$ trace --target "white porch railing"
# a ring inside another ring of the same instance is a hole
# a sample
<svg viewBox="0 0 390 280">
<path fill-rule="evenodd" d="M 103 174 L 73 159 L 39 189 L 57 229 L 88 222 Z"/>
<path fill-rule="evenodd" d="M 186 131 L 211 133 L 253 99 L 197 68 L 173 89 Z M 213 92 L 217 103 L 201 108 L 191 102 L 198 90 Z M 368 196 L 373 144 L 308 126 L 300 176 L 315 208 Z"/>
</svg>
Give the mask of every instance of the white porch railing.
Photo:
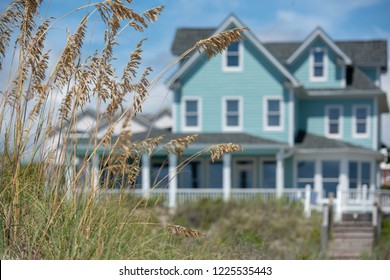
<svg viewBox="0 0 390 280">
<path fill-rule="evenodd" d="M 341 219 L 342 213 L 349 212 L 372 212 L 374 208 L 374 203 L 378 203 L 384 212 L 390 213 L 390 190 L 376 190 L 365 187 L 354 189 L 344 189 L 339 187 L 334 202 L 336 221 Z M 230 199 L 232 200 L 261 198 L 265 201 L 272 201 L 279 197 L 285 198 L 288 202 L 297 201 L 301 202 L 304 206 L 304 212 L 306 216 L 310 216 L 312 209 L 322 210 L 323 203 L 328 202 L 328 199 L 323 197 L 323 195 L 312 190 L 308 185 L 305 189 L 291 188 L 285 188 L 280 195 L 276 189 L 264 189 L 260 188 L 248 189 L 236 189 L 234 188 L 230 190 Z M 157 199 L 161 199 L 166 206 L 172 205 L 170 199 L 175 199 L 175 205 L 183 205 L 193 201 L 206 198 L 213 199 L 224 199 L 224 189 L 177 189 L 175 197 L 170 196 L 168 188 L 161 189 L 157 188 L 149 191 L 145 194 L 142 189 L 131 189 L 124 192 L 140 197 L 145 197 Z M 110 194 L 114 194 L 119 192 L 119 190 L 106 190 L 105 193 Z"/>
</svg>

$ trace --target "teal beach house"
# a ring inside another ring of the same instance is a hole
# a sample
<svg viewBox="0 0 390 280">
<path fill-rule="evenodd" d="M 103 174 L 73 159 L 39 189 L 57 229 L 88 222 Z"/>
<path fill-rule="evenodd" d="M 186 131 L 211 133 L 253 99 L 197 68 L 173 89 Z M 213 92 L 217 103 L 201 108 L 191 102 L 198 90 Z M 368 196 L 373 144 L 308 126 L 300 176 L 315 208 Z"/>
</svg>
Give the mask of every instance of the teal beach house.
<svg viewBox="0 0 390 280">
<path fill-rule="evenodd" d="M 203 52 L 195 52 L 181 62 L 175 73 L 168 78 L 167 85 L 174 95 L 169 117 L 170 126 L 161 128 L 154 126 L 133 135 L 134 140 L 163 134 L 167 140 L 191 134 L 199 134 L 198 139 L 180 156 L 157 153 L 150 157 L 143 156 L 141 166 L 142 171 L 135 192 L 145 195 L 162 194 L 171 208 L 191 199 L 206 197 L 228 199 L 254 196 L 273 197 L 285 196 L 302 198 L 313 206 L 320 205 L 329 198 L 330 192 L 336 197 L 345 194 L 350 199 L 368 197 L 380 189 L 380 163 L 383 159 L 380 153 L 380 126 L 381 114 L 390 112 L 386 94 L 381 88 L 380 77 L 387 72 L 387 42 L 382 40 L 335 41 L 320 27 L 312 31 L 305 40 L 298 42 L 262 42 L 249 30 L 244 31 L 242 40 L 231 44 L 223 53 L 209 59 Z M 246 26 L 236 16 L 230 15 L 218 28 L 181 28 L 176 31 L 172 47 L 173 54 L 179 56 L 199 40 L 233 28 Z M 180 165 L 204 148 L 217 143 L 233 143 L 241 145 L 244 150 L 226 155 L 219 161 L 212 162 L 208 155 L 198 156 L 184 165 Z"/>
</svg>

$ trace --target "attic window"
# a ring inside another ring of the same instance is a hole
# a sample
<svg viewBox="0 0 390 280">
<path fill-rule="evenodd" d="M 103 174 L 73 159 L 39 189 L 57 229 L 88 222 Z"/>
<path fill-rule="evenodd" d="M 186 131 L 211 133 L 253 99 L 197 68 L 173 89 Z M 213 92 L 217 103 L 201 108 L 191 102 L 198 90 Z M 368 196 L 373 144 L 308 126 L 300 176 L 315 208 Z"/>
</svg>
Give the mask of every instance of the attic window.
<svg viewBox="0 0 390 280">
<path fill-rule="evenodd" d="M 224 53 L 223 58 L 223 70 L 226 71 L 241 71 L 242 69 L 242 47 L 240 42 L 234 42 L 229 45 Z"/>
<path fill-rule="evenodd" d="M 327 56 L 326 49 L 322 48 L 313 48 L 311 52 L 310 63 L 310 80 L 313 81 L 326 81 L 327 77 Z"/>
</svg>

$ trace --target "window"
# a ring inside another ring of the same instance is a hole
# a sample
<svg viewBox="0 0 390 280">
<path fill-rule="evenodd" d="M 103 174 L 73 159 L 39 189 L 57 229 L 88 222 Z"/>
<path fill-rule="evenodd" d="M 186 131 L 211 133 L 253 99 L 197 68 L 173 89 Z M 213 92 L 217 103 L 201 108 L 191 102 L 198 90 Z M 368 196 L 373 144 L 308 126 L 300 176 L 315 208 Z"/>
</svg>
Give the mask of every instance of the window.
<svg viewBox="0 0 390 280">
<path fill-rule="evenodd" d="M 324 190 L 325 197 L 329 197 L 329 193 L 333 193 L 335 198 L 336 197 L 337 191 L 337 187 L 339 183 L 340 165 L 339 161 L 323 161 L 322 164 L 323 187 L 323 192 Z"/>
<path fill-rule="evenodd" d="M 222 188 L 223 186 L 223 163 L 220 161 L 216 162 L 209 162 L 208 169 L 208 187 L 211 188 Z"/>
<path fill-rule="evenodd" d="M 314 48 L 311 50 L 310 65 L 310 80 L 315 82 L 316 81 L 325 81 L 327 78 L 327 56 L 326 49 L 322 48 Z"/>
<path fill-rule="evenodd" d="M 364 137 L 365 138 L 369 136 L 369 123 L 368 119 L 369 115 L 369 110 L 368 106 L 355 106 L 353 109 L 353 137 L 360 138 L 360 137 Z"/>
<path fill-rule="evenodd" d="M 242 106 L 242 98 L 240 97 L 228 97 L 223 99 L 223 111 L 222 109 L 223 117 L 223 130 L 226 131 L 241 131 L 242 129 L 242 111 L 243 113 Z"/>
<path fill-rule="evenodd" d="M 240 42 L 234 42 L 229 45 L 224 53 L 223 58 L 223 70 L 226 71 L 241 71 L 242 69 L 242 47 Z"/>
<path fill-rule="evenodd" d="M 365 185 L 369 188 L 371 181 L 371 174 L 370 176 L 371 170 L 371 164 L 368 162 L 349 161 L 349 186 L 350 189 L 354 189 L 358 187 L 361 187 Z"/>
<path fill-rule="evenodd" d="M 186 97 L 188 98 L 184 98 L 184 115 L 183 122 L 184 120 L 183 129 L 185 131 L 200 131 L 201 125 L 201 104 L 200 98 L 190 97 Z"/>
<path fill-rule="evenodd" d="M 265 130 L 269 130 L 278 131 L 282 130 L 282 105 L 281 98 L 270 97 L 266 97 L 265 100 Z"/>
<path fill-rule="evenodd" d="M 276 162 L 274 161 L 264 161 L 263 164 L 263 188 L 276 188 Z"/>
<path fill-rule="evenodd" d="M 299 161 L 297 165 L 298 184 L 298 188 L 303 188 L 307 187 L 305 186 L 310 184 L 311 188 L 314 188 L 314 180 L 315 166 L 315 162 L 313 161 Z"/>
<path fill-rule="evenodd" d="M 337 138 L 341 137 L 342 133 L 342 107 L 340 106 L 327 106 L 329 107 L 326 107 L 325 129 L 326 127 L 325 135 L 329 137 Z"/>
<path fill-rule="evenodd" d="M 193 161 L 188 163 L 187 163 L 180 172 L 180 181 L 179 188 L 193 188 L 193 189 L 202 187 L 201 180 L 201 162 L 197 161 Z"/>
<path fill-rule="evenodd" d="M 255 161 L 251 159 L 240 159 L 236 161 L 235 162 L 234 170 L 235 176 L 234 174 L 235 178 L 233 188 L 242 188 L 240 189 L 254 188 L 255 171 L 254 169 L 255 165 Z"/>
</svg>

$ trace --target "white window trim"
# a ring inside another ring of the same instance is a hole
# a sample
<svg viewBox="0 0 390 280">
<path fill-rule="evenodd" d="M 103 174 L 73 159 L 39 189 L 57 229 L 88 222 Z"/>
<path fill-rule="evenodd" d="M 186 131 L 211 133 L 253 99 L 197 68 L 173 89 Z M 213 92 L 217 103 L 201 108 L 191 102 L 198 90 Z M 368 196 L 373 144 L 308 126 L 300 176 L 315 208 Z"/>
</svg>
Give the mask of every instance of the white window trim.
<svg viewBox="0 0 390 280">
<path fill-rule="evenodd" d="M 324 82 L 328 80 L 328 53 L 326 48 L 320 47 L 315 47 L 317 48 L 313 48 L 310 50 L 309 67 L 309 78 L 311 82 Z M 314 51 L 317 51 L 315 50 L 320 50 L 324 52 L 323 69 L 323 76 L 319 77 L 314 76 Z"/>
<path fill-rule="evenodd" d="M 200 132 L 202 128 L 202 98 L 198 96 L 185 96 L 187 97 L 183 97 L 182 104 L 182 131 L 185 132 Z M 197 101 L 198 103 L 198 126 L 187 126 L 186 123 L 186 101 Z"/>
<path fill-rule="evenodd" d="M 241 96 L 225 96 L 223 97 L 222 98 L 222 130 L 225 132 L 238 132 L 243 131 L 243 111 L 244 113 L 243 106 L 243 97 Z M 228 126 L 227 123 L 227 108 L 226 104 L 228 100 L 234 101 L 238 101 L 238 126 Z"/>
<path fill-rule="evenodd" d="M 264 131 L 270 131 L 279 132 L 283 131 L 284 127 L 284 106 L 282 97 L 274 96 L 265 96 L 263 99 L 263 123 Z M 269 100 L 276 100 L 280 101 L 280 122 L 279 126 L 269 126 L 268 123 L 268 108 L 267 104 Z"/>
<path fill-rule="evenodd" d="M 239 41 L 238 49 L 239 61 L 239 65 L 237 66 L 228 66 L 227 63 L 227 47 L 222 53 L 222 71 L 225 72 L 242 72 L 243 70 L 243 61 L 244 63 L 243 54 L 243 42 L 241 41 Z"/>
<path fill-rule="evenodd" d="M 352 125 L 352 134 L 353 138 L 369 138 L 370 134 L 370 124 L 371 120 L 370 115 L 370 107 L 367 105 L 355 105 L 353 106 Z M 366 127 L 366 132 L 364 133 L 358 133 L 357 130 L 357 120 L 356 116 L 357 114 L 357 110 L 360 108 L 364 108 L 367 110 Z"/>
<path fill-rule="evenodd" d="M 343 109 L 342 105 L 329 105 L 325 107 L 325 136 L 329 138 L 341 138 L 343 134 Z M 334 109 L 332 108 L 336 108 L 340 110 L 339 127 L 339 129 L 338 134 L 331 134 L 329 130 L 329 113 L 330 109 Z"/>
</svg>

